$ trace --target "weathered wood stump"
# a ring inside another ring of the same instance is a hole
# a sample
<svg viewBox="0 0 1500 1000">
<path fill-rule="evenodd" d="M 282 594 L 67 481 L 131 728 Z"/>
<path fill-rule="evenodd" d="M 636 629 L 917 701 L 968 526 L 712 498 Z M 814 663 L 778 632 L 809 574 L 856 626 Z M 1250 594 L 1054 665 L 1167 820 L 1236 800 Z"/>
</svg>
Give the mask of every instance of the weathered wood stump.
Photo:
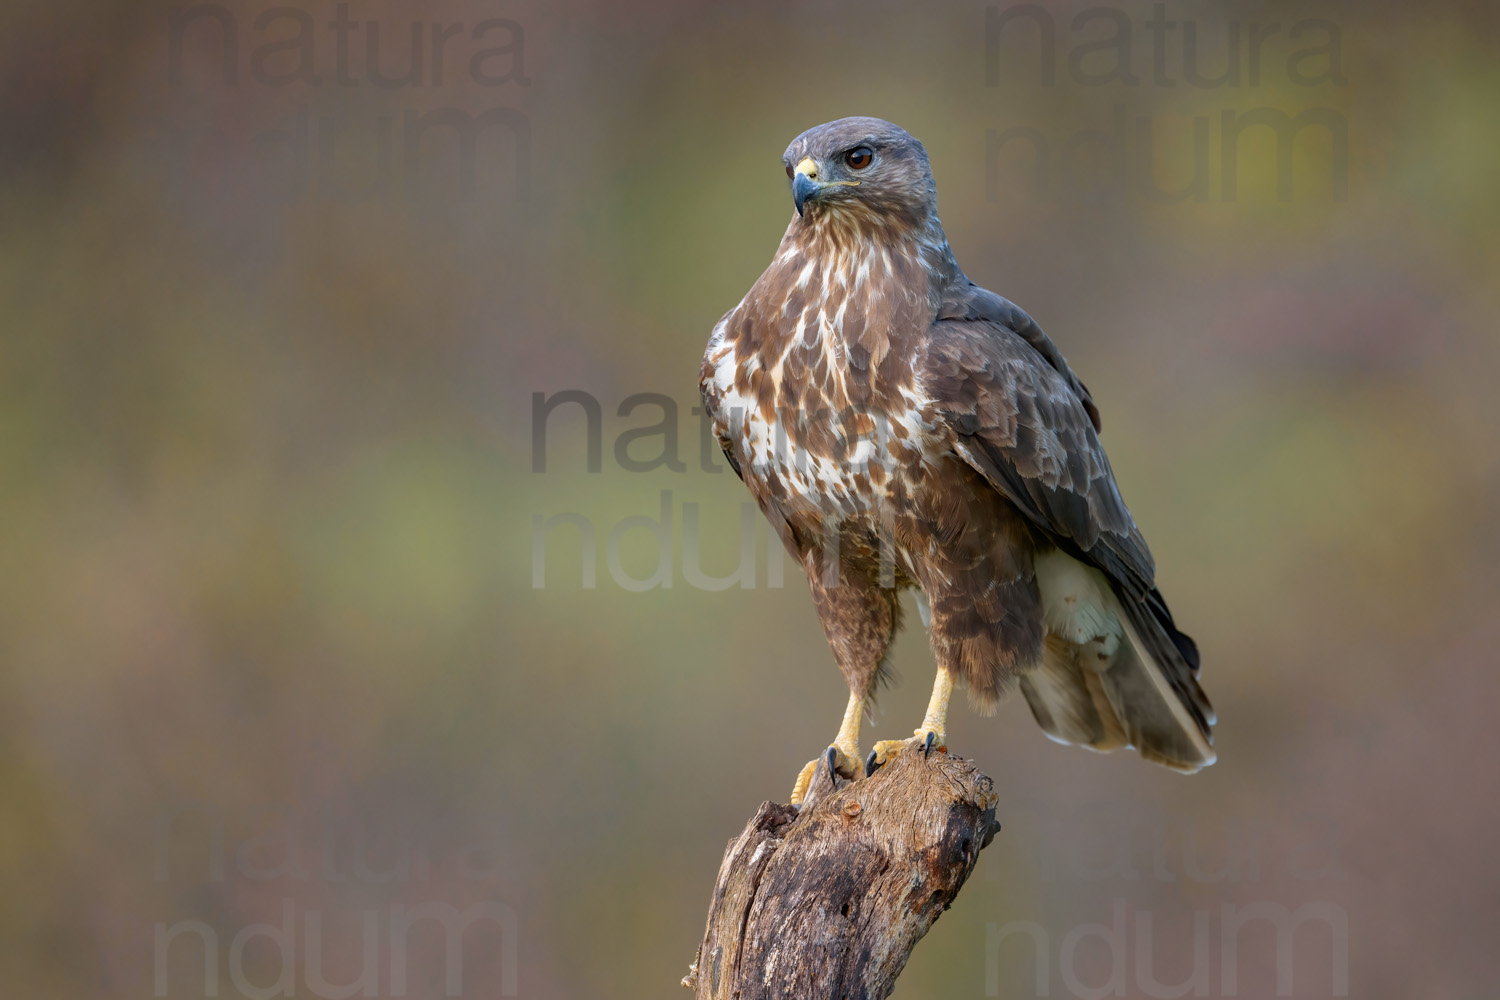
<svg viewBox="0 0 1500 1000">
<path fill-rule="evenodd" d="M 766 801 L 725 852 L 698 954 L 683 982 L 701 1000 L 879 1000 L 888 996 L 917 942 L 955 898 L 996 831 L 994 784 L 968 761 L 937 750 L 925 758 L 919 749 L 908 749 L 870 777 L 850 783 L 833 777 L 822 765 L 801 811 Z"/>
</svg>

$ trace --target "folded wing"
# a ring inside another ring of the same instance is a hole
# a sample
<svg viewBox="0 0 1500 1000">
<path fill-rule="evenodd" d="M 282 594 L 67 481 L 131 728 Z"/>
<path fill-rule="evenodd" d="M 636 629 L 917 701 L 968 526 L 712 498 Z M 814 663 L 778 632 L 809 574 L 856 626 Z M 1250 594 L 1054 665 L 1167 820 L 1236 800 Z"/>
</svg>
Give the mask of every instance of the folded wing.
<svg viewBox="0 0 1500 1000">
<path fill-rule="evenodd" d="M 1048 633 L 1041 668 L 1022 679 L 1021 687 L 1042 729 L 1057 740 L 1105 750 L 1130 744 L 1148 758 L 1190 772 L 1212 763 L 1212 707 L 1197 681 L 1200 665 L 1196 645 L 1177 629 L 1155 584 L 1153 557 L 1123 501 L 1098 436 L 1098 414 L 1086 389 L 1031 317 L 1006 300 L 971 285 L 944 308 L 933 328 L 921 374 L 923 389 L 951 433 L 954 451 L 1029 519 L 1056 551 L 1039 554 L 1037 570 Z"/>
</svg>

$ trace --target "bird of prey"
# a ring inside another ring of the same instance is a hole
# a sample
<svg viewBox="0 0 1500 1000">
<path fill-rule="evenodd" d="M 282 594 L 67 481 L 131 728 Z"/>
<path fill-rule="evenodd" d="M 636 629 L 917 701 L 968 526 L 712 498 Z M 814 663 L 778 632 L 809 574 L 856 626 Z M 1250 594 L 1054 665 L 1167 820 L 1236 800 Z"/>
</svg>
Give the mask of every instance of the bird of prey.
<svg viewBox="0 0 1500 1000">
<path fill-rule="evenodd" d="M 1178 630 L 1154 581 L 1154 561 L 1118 489 L 1101 441 L 1099 413 L 1087 388 L 1032 317 L 1010 301 L 971 282 L 955 260 L 937 213 L 935 184 L 924 146 L 902 128 L 881 119 L 856 116 L 817 126 L 794 138 L 783 157 L 795 211 L 770 266 L 711 332 L 699 384 L 720 445 L 783 543 L 806 573 L 816 610 L 851 694 L 833 745 L 799 773 L 791 801 L 800 804 L 819 763 L 850 779 L 860 770 L 859 724 L 886 672 L 888 650 L 901 623 L 900 591 L 913 588 L 938 667 L 930 704 L 911 741 L 879 741 L 863 763 L 866 777 L 896 753 L 943 747 L 949 695 L 960 682 L 979 711 L 992 712 L 1000 696 L 1018 686 L 1044 732 L 1057 741 L 1105 751 L 1127 746 L 1170 768 L 1190 773 L 1212 763 L 1213 708 L 1198 683 L 1199 657 L 1194 641 Z"/>
</svg>

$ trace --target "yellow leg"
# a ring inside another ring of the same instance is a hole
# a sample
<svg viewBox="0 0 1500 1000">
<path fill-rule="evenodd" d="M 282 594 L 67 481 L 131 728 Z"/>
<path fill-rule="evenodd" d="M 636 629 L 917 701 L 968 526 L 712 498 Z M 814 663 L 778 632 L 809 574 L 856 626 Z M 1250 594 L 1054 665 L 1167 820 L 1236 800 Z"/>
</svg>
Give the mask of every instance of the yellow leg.
<svg viewBox="0 0 1500 1000">
<path fill-rule="evenodd" d="M 835 750 L 835 770 L 847 777 L 853 777 L 859 773 L 859 736 L 863 712 L 863 699 L 851 692 L 844 716 L 837 735 L 830 749 Z M 796 779 L 790 800 L 792 805 L 801 805 L 817 768 L 826 758 L 826 754 L 806 764 Z"/>
<path fill-rule="evenodd" d="M 918 737 L 924 737 L 928 733 L 935 733 L 935 745 L 945 743 L 946 717 L 954 685 L 953 675 L 941 668 L 937 670 L 933 689 L 922 725 L 913 734 Z"/>
<path fill-rule="evenodd" d="M 876 742 L 866 763 L 866 773 L 871 773 L 910 743 L 920 739 L 924 752 L 934 748 L 946 750 L 946 716 L 954 685 L 954 676 L 944 669 L 938 668 L 928 707 L 921 726 L 916 730 L 912 741 L 889 740 Z"/>
<path fill-rule="evenodd" d="M 864 707 L 862 698 L 851 692 L 840 728 L 833 745 L 852 760 L 859 756 L 859 739 Z"/>
</svg>

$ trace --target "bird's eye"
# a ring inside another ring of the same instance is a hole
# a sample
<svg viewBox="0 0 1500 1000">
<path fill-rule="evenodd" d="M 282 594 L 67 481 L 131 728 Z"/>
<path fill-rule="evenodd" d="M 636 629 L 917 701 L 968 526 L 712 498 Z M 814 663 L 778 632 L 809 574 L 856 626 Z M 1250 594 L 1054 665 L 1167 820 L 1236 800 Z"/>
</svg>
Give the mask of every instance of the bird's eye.
<svg viewBox="0 0 1500 1000">
<path fill-rule="evenodd" d="M 869 166 L 873 159 L 873 151 L 867 146 L 859 146 L 845 153 L 844 160 L 847 166 L 855 170 L 861 170 Z"/>
<path fill-rule="evenodd" d="M 789 164 L 787 164 L 785 170 L 786 168 L 786 174 L 789 179 L 793 178 L 793 167 Z"/>
</svg>

